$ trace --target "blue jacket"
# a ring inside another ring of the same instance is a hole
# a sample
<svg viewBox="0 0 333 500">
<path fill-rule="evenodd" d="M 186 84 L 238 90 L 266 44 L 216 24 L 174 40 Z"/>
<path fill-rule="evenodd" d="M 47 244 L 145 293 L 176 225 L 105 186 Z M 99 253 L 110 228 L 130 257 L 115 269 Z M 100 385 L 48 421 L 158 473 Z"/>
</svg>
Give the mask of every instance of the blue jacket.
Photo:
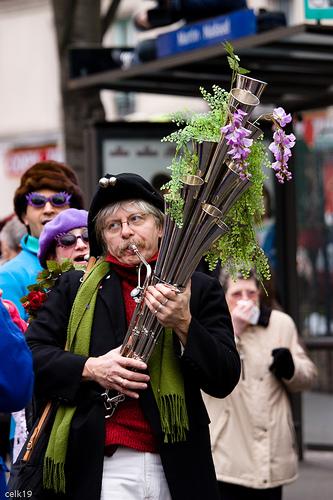
<svg viewBox="0 0 333 500">
<path fill-rule="evenodd" d="M 42 269 L 38 259 L 37 254 L 39 244 L 38 239 L 29 235 L 24 235 L 20 243 L 23 250 L 14 258 L 0 267 L 0 287 L 3 291 L 3 298 L 10 300 L 17 306 L 21 317 L 27 320 L 27 315 L 19 299 L 28 293 L 27 286 L 36 282 L 37 275 Z"/>
<path fill-rule="evenodd" d="M 1 300 L 0 302 L 0 403 L 0 411 L 5 413 L 17 411 L 25 407 L 27 403 L 31 400 L 33 385 L 33 378 L 32 357 L 23 334 L 13 322 Z"/>
<path fill-rule="evenodd" d="M 11 319 L 1 300 L 0 302 L 0 400 L 0 412 L 7 412 L 17 411 L 23 408 L 31 400 L 33 385 L 33 379 L 32 357 L 29 349 L 21 332 Z M 5 498 L 6 487 L 5 474 L 8 469 L 0 456 L 0 500 Z"/>
<path fill-rule="evenodd" d="M 0 455 L 0 498 L 1 500 L 5 500 L 6 498 L 7 487 L 6 486 L 6 472 L 8 472 L 8 469 L 3 461 L 2 457 Z"/>
</svg>

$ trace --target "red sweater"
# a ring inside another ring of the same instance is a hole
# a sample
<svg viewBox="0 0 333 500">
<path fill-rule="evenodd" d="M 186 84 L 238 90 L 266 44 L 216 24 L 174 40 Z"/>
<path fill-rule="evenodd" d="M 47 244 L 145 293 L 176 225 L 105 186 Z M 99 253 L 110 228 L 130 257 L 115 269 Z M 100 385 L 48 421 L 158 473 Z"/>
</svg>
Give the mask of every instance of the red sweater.
<svg viewBox="0 0 333 500">
<path fill-rule="evenodd" d="M 126 398 L 125 401 L 119 404 L 114 414 L 110 419 L 106 419 L 105 438 L 105 446 L 120 445 L 145 452 L 157 452 L 158 450 L 156 438 L 148 421 L 145 417 L 141 408 L 139 401 L 131 398 Z M 131 290 L 137 285 L 137 269 L 120 262 L 112 256 L 109 256 L 105 259 L 112 264 L 112 268 L 119 276 L 121 280 L 122 291 L 125 307 L 127 323 L 128 325 L 134 311 L 136 305 L 130 294 Z"/>
</svg>

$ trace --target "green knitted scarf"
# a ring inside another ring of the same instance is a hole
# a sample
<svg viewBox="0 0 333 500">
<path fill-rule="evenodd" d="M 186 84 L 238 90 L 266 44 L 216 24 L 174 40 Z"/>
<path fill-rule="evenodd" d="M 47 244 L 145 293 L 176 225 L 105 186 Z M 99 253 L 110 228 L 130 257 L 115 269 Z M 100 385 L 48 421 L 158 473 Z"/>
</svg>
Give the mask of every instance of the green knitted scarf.
<svg viewBox="0 0 333 500">
<path fill-rule="evenodd" d="M 173 353 L 173 338 L 171 329 L 166 329 L 154 350 L 149 362 L 149 372 L 153 391 L 159 410 L 165 442 L 177 442 L 186 440 L 186 432 L 189 428 L 185 400 L 183 380 L 178 360 Z M 110 265 L 102 259 L 95 264 L 78 290 L 72 309 L 68 325 L 66 350 L 85 357 L 89 355 L 90 338 L 98 289 L 101 281 L 110 270 Z M 65 493 L 66 488 L 65 479 L 65 466 L 69 434 L 72 419 L 77 406 L 68 406 L 62 405 L 58 408 L 55 418 L 44 459 L 43 476 L 44 488 L 53 490 L 57 493 Z"/>
</svg>

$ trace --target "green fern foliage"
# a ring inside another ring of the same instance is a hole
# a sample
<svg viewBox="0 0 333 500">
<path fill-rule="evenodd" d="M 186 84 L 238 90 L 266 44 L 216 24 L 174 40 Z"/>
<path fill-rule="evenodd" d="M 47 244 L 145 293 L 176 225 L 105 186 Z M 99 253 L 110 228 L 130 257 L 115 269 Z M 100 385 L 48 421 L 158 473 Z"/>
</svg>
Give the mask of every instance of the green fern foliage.
<svg viewBox="0 0 333 500">
<path fill-rule="evenodd" d="M 224 221 L 229 226 L 229 231 L 213 244 L 206 257 L 212 270 L 220 259 L 222 266 L 226 266 L 233 276 L 240 272 L 246 277 L 251 268 L 255 268 L 260 278 L 268 279 L 270 274 L 267 258 L 257 242 L 255 228 L 262 217 L 264 209 L 263 204 L 263 186 L 265 178 L 263 167 L 271 167 L 262 137 L 253 142 L 248 160 L 248 171 L 250 175 L 250 186 L 229 211 Z M 176 143 L 176 153 L 169 168 L 171 172 L 171 180 L 164 186 L 168 191 L 165 197 L 167 204 L 167 211 L 173 220 L 181 227 L 183 222 L 183 213 L 184 201 L 181 195 L 182 180 L 185 175 L 198 173 L 198 157 L 194 145 L 204 141 L 219 142 L 221 138 L 221 128 L 225 126 L 229 117 L 228 105 L 229 93 L 216 85 L 213 85 L 211 93 L 200 87 L 203 100 L 208 104 L 209 109 L 208 113 L 199 113 L 191 115 L 187 113 L 179 113 L 172 115 L 171 119 L 180 128 L 161 141 Z M 237 67 L 238 62 L 235 58 L 233 66 Z"/>
</svg>

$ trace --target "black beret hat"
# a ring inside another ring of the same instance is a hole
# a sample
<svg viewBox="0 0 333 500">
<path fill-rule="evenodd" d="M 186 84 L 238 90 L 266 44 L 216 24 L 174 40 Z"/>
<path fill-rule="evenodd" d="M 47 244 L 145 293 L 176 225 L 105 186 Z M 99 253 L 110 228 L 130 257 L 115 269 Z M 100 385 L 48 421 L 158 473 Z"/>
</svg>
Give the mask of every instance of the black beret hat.
<svg viewBox="0 0 333 500">
<path fill-rule="evenodd" d="M 128 200 L 142 200 L 147 202 L 154 206 L 161 211 L 164 212 L 164 200 L 162 196 L 152 185 L 139 175 L 132 173 L 122 173 L 117 175 L 107 174 L 99 180 L 99 187 L 93 199 L 89 210 L 88 219 L 88 227 L 90 247 L 90 254 L 96 257 L 101 255 L 102 251 L 101 247 L 97 240 L 95 232 L 95 218 L 100 211 L 112 203 Z"/>
</svg>

